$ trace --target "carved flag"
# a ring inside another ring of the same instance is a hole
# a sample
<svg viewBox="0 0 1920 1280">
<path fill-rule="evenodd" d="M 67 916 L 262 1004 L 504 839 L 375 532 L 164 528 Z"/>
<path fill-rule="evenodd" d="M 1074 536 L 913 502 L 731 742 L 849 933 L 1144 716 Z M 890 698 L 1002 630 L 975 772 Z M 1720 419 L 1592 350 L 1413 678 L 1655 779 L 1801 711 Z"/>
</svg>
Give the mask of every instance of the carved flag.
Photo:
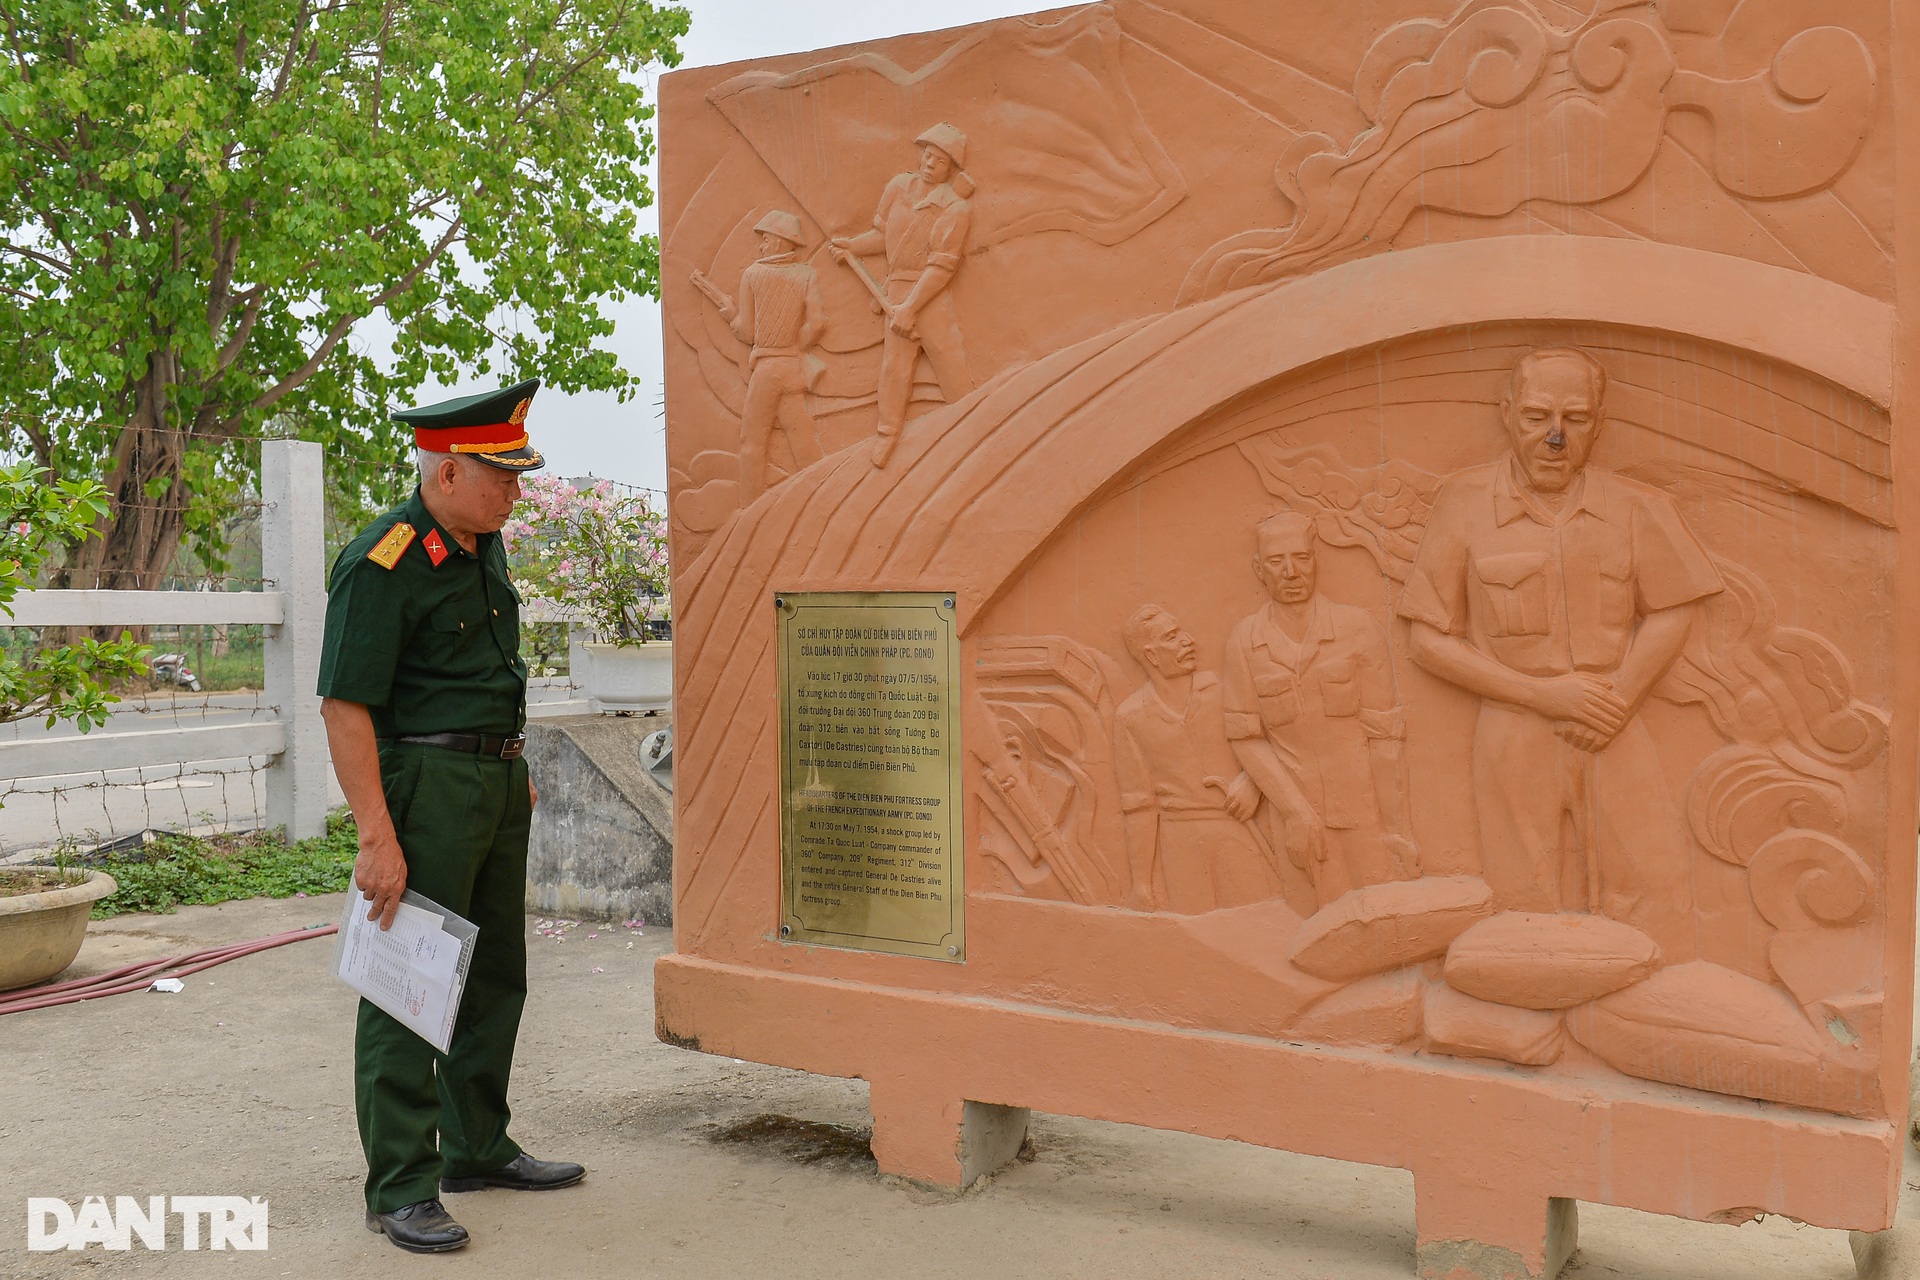
<svg viewBox="0 0 1920 1280">
<path fill-rule="evenodd" d="M 966 37 L 915 72 L 883 56 L 867 52 L 786 73 L 748 72 L 713 88 L 708 98 L 769 166 L 815 222 L 832 234 L 855 234 L 870 227 L 879 195 L 888 180 L 918 163 L 912 139 L 935 122 L 950 122 L 968 135 L 965 170 L 973 179 L 973 247 L 980 247 L 1042 230 L 1070 230 L 1105 245 L 1123 241 L 1171 209 L 1186 193 L 1179 171 L 1148 129 L 1119 69 L 1120 30 L 1110 5 L 1089 6 L 1051 24 L 1022 20 L 997 23 Z"/>
</svg>

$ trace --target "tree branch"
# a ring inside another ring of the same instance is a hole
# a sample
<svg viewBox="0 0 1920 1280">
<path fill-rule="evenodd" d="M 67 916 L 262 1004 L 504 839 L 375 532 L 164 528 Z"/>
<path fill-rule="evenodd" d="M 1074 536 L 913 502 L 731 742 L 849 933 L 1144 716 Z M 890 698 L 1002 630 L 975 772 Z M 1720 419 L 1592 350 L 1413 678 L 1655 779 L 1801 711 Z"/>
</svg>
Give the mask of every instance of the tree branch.
<svg viewBox="0 0 1920 1280">
<path fill-rule="evenodd" d="M 319 345 L 305 362 L 252 402 L 240 413 L 228 419 L 228 428 L 236 428 L 245 413 L 267 409 L 295 390 L 322 368 L 328 358 L 358 320 L 411 288 L 432 264 L 440 259 L 461 236 L 464 224 L 463 217 L 456 217 L 430 251 L 411 269 L 386 289 L 366 300 L 362 307 L 342 315 L 327 332 Z"/>
</svg>

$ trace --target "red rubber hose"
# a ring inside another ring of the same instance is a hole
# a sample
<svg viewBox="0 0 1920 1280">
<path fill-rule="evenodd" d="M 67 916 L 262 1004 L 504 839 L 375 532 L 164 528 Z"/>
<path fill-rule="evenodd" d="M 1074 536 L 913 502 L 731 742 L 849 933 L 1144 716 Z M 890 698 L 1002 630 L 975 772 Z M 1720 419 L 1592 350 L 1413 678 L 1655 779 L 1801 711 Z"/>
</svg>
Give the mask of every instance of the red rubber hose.
<svg viewBox="0 0 1920 1280">
<path fill-rule="evenodd" d="M 12 993 L 0 993 L 0 1016 L 148 989 L 158 976 L 185 977 L 226 962 L 300 940 L 337 934 L 338 926 L 329 924 L 294 930 L 249 941 L 211 948 L 172 958 L 131 964 L 93 977 L 31 988 Z"/>
</svg>

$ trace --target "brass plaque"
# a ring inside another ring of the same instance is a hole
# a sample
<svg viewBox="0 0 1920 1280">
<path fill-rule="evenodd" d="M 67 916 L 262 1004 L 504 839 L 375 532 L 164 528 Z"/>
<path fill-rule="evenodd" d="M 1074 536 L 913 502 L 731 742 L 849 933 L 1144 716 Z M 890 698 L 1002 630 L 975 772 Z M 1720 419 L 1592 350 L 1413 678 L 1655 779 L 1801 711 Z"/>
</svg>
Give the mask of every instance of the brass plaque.
<svg viewBox="0 0 1920 1280">
<path fill-rule="evenodd" d="M 780 696 L 782 863 L 781 937 L 786 940 L 946 960 L 964 960 L 964 895 L 960 804 L 959 651 L 951 593 L 873 592 L 779 594 L 778 669 Z"/>
</svg>

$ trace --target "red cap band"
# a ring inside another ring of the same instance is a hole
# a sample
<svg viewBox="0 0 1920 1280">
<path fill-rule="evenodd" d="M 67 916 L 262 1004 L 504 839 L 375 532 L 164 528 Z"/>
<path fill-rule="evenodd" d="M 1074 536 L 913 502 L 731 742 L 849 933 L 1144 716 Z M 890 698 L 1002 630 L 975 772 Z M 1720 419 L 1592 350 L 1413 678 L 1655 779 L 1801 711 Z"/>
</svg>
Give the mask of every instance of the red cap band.
<svg viewBox="0 0 1920 1280">
<path fill-rule="evenodd" d="M 525 446 L 528 436 L 523 424 L 498 423 L 452 428 L 415 428 L 415 443 L 418 448 L 437 453 L 451 452 L 506 451 Z"/>
</svg>

